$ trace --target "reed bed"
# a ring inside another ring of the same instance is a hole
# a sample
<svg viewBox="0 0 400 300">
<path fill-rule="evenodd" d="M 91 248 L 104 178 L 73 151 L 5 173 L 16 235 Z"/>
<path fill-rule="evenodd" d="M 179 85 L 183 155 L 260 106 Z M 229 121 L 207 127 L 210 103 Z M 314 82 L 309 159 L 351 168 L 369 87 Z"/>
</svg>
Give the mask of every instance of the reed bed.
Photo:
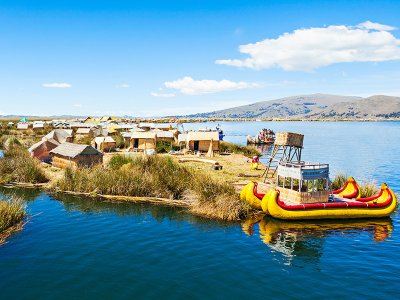
<svg viewBox="0 0 400 300">
<path fill-rule="evenodd" d="M 32 184 L 49 182 L 47 178 L 43 169 L 41 168 L 40 163 L 30 156 L 29 152 L 24 148 L 16 143 L 13 143 L 8 146 L 8 150 L 4 152 L 4 157 L 0 161 L 0 183 L 9 183 L 13 182 L 24 183 L 32 183 Z"/>
<path fill-rule="evenodd" d="M 207 174 L 179 164 L 170 157 L 158 156 L 128 158 L 115 155 L 106 167 L 97 166 L 85 169 L 67 169 L 61 179 L 57 181 L 54 188 L 58 190 L 93 194 L 141 197 L 153 197 L 173 199 L 187 202 L 194 213 L 225 220 L 237 220 L 245 216 L 247 210 L 232 186 L 225 181 L 216 179 Z"/>
<path fill-rule="evenodd" d="M 374 196 L 374 195 L 378 194 L 379 190 L 375 183 L 373 182 L 363 182 L 359 183 L 361 197 L 364 198 Z"/>
<path fill-rule="evenodd" d="M 7 198 L 0 198 L 0 233 L 22 221 L 26 214 L 25 209 L 25 205 L 21 198 L 14 196 Z"/>
<path fill-rule="evenodd" d="M 339 189 L 343 187 L 348 178 L 347 174 L 340 172 L 336 174 L 332 182 L 331 181 L 332 187 L 332 189 L 335 190 Z"/>
<path fill-rule="evenodd" d="M 221 154 L 222 153 L 227 152 L 232 153 L 241 154 L 247 157 L 260 156 L 262 155 L 262 153 L 256 149 L 252 147 L 248 146 L 243 146 L 223 141 L 221 141 L 219 149 Z"/>
</svg>

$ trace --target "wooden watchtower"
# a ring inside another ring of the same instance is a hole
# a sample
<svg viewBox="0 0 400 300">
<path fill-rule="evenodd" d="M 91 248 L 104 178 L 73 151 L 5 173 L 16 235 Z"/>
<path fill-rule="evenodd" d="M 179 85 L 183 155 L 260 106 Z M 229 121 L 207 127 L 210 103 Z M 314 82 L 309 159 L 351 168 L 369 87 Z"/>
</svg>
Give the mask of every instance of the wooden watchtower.
<svg viewBox="0 0 400 300">
<path fill-rule="evenodd" d="M 266 182 L 268 178 L 273 178 L 276 174 L 279 163 L 284 162 L 300 162 L 303 145 L 304 135 L 296 133 L 286 132 L 277 132 L 276 137 L 272 151 L 269 157 L 268 164 L 263 174 L 264 182 Z"/>
</svg>

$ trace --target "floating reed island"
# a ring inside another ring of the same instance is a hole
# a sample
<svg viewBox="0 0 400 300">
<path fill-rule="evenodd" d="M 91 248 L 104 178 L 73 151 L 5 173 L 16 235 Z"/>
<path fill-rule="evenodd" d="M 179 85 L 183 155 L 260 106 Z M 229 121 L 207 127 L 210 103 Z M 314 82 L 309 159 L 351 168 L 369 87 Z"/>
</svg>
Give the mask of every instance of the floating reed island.
<svg viewBox="0 0 400 300">
<path fill-rule="evenodd" d="M 223 133 L 221 128 L 182 132 L 170 124 L 148 123 L 118 123 L 110 117 L 97 120 L 90 118 L 73 123 L 59 123 L 51 125 L 53 129 L 33 144 L 19 135 L 17 140 L 14 136 L 0 137 L 0 146 L 5 149 L 4 156 L 0 161 L 0 184 L 17 184 L 33 185 L 54 193 L 73 193 L 119 201 L 144 201 L 186 208 L 197 215 L 231 221 L 243 219 L 250 215 L 258 213 L 259 207 L 255 207 L 251 201 L 240 201 L 239 192 L 251 182 L 275 182 L 278 187 L 285 179 L 277 179 L 277 170 L 281 161 L 289 162 L 295 160 L 300 162 L 303 145 L 303 135 L 291 133 L 277 133 L 267 165 L 263 166 L 257 158 L 262 154 L 254 147 L 237 145 L 222 141 Z M 374 184 L 369 184 L 360 187 L 361 193 L 374 194 L 377 190 Z M 346 183 L 340 174 L 331 184 L 341 187 Z M 330 185 L 329 177 L 325 177 L 322 185 L 326 188 L 324 192 L 318 191 L 322 195 L 328 195 L 327 190 Z M 9 133 L 16 129 L 7 128 Z M 274 190 L 277 186 L 271 185 Z"/>
</svg>

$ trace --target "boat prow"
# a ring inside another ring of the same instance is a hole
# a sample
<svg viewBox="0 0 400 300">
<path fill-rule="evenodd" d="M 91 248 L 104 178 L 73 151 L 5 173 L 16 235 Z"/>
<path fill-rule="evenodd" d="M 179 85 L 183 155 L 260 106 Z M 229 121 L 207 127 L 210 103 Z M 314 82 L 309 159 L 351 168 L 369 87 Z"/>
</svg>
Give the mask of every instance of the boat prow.
<svg viewBox="0 0 400 300">
<path fill-rule="evenodd" d="M 356 198 L 360 198 L 361 196 L 360 192 L 360 188 L 359 186 L 353 177 L 349 177 L 348 179 L 342 188 L 333 191 L 333 194 L 338 195 L 344 198 L 349 199 Z"/>
</svg>

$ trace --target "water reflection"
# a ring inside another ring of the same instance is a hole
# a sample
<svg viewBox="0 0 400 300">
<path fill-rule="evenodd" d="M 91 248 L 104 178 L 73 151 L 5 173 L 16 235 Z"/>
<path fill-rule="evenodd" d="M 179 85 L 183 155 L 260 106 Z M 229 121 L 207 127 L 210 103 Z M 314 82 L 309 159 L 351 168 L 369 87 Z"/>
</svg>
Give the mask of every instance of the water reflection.
<svg viewBox="0 0 400 300">
<path fill-rule="evenodd" d="M 145 214 L 150 214 L 155 221 L 160 222 L 167 220 L 171 221 L 186 222 L 191 224 L 202 225 L 202 227 L 210 227 L 219 228 L 230 226 L 229 223 L 211 221 L 207 219 L 193 215 L 183 208 L 179 208 L 167 206 L 150 204 L 145 202 L 134 202 L 136 203 L 121 201 L 109 201 L 102 199 L 97 199 L 88 197 L 63 194 L 56 194 L 52 199 L 60 201 L 63 205 L 66 211 L 73 212 L 77 211 L 90 214 L 115 214 L 121 217 L 130 217 L 141 216 Z"/>
<path fill-rule="evenodd" d="M 32 188 L 22 188 L 8 187 L 0 186 L 0 194 L 7 196 L 14 196 L 14 195 L 23 199 L 28 202 L 33 200 L 37 198 L 42 192 L 40 189 Z"/>
<path fill-rule="evenodd" d="M 366 232 L 370 235 L 375 242 L 382 242 L 389 238 L 393 230 L 392 219 L 351 220 L 347 221 L 340 221 L 322 220 L 317 222 L 307 221 L 298 222 L 277 220 L 269 217 L 255 216 L 242 223 L 242 229 L 245 234 L 250 235 L 254 235 L 257 231 L 256 226 L 258 225 L 260 240 L 272 250 L 281 254 L 287 259 L 285 263 L 290 264 L 295 257 L 304 261 L 319 261 L 323 251 L 323 244 L 325 239 L 329 236 L 340 235 L 340 236 L 353 235 L 359 235 Z"/>
</svg>

